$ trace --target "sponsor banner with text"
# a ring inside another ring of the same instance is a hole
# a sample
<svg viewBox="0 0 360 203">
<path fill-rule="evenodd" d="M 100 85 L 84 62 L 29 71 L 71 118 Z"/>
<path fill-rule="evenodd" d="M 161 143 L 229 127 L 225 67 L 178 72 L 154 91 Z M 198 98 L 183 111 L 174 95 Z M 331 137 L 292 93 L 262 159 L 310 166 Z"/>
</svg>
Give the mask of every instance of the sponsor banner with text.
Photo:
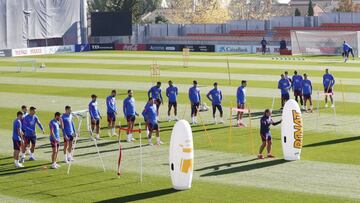
<svg viewBox="0 0 360 203">
<path fill-rule="evenodd" d="M 7 49 L 5 50 L 0 50 L 0 57 L 11 57 L 12 55 L 12 50 L 11 49 Z"/>
<path fill-rule="evenodd" d="M 172 45 L 156 44 L 147 44 L 146 47 L 147 50 L 152 51 L 182 51 L 181 46 L 179 45 Z"/>
<path fill-rule="evenodd" d="M 114 44 L 110 43 L 106 43 L 108 44 L 90 44 L 90 49 L 91 51 L 100 50 L 114 50 Z"/>
<path fill-rule="evenodd" d="M 37 47 L 33 48 L 24 48 L 16 49 L 12 49 L 12 56 L 24 56 L 37 55 L 41 55 L 45 54 L 45 47 Z"/>
<path fill-rule="evenodd" d="M 53 46 L 45 47 L 45 54 L 49 54 L 64 53 L 68 53 L 75 52 L 75 46 L 73 45 L 66 45 L 62 46 Z"/>
<path fill-rule="evenodd" d="M 252 49 L 252 46 L 238 45 L 215 45 L 215 52 L 228 52 L 245 53 L 251 53 Z"/>
<path fill-rule="evenodd" d="M 115 50 L 121 50 L 136 51 L 142 51 L 146 50 L 146 45 L 144 44 L 115 44 Z"/>
<path fill-rule="evenodd" d="M 90 44 L 76 44 L 75 47 L 75 52 L 81 52 L 90 51 Z"/>
<path fill-rule="evenodd" d="M 189 48 L 190 52 L 215 52 L 215 45 L 183 45 L 185 46 L 181 46 L 181 51 L 184 48 Z"/>
</svg>

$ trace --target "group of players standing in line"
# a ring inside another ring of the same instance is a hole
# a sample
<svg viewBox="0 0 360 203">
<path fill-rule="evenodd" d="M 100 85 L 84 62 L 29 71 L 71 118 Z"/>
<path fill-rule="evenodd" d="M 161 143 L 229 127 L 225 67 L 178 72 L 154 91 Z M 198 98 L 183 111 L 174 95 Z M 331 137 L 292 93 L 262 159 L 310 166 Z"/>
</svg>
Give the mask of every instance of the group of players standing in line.
<svg viewBox="0 0 360 203">
<path fill-rule="evenodd" d="M 44 129 L 36 114 L 36 107 L 30 107 L 29 112 L 25 104 L 17 114 L 17 118 L 13 121 L 13 137 L 14 161 L 15 167 L 22 167 L 26 157 L 26 149 L 31 143 L 29 160 L 35 160 L 34 154 L 36 143 L 36 124 L 45 135 Z M 64 143 L 64 162 L 68 163 L 73 160 L 72 153 L 73 143 L 77 132 L 74 125 L 71 106 L 66 106 L 63 114 L 56 112 L 53 119 L 49 122 L 50 136 L 49 138 L 52 149 L 52 153 L 51 157 L 52 163 L 51 168 L 58 169 L 57 159 L 60 143 L 60 129 L 63 133 Z M 309 112 L 313 110 L 311 97 L 312 93 L 312 84 L 305 73 L 304 78 L 295 71 L 291 80 L 286 71 L 281 77 L 278 83 L 278 87 L 281 91 L 281 101 L 282 107 L 290 97 L 289 93 L 292 88 L 296 101 L 300 98 L 300 103 L 303 110 L 306 110 L 306 102 L 310 101 L 310 107 Z M 158 121 L 159 109 L 163 101 L 160 81 L 148 91 L 148 100 L 142 112 L 146 126 L 149 144 L 153 145 L 152 138 L 152 134 L 155 130 L 157 139 L 157 145 L 163 144 L 160 139 L 160 131 Z M 272 140 L 270 132 L 270 126 L 280 124 L 282 121 L 274 122 L 271 117 L 271 109 L 266 109 L 263 116 L 260 120 L 260 133 L 262 141 L 258 156 L 260 159 L 264 158 L 262 154 L 265 147 L 267 147 L 267 156 L 271 158 L 271 148 Z M 131 142 L 135 140 L 132 134 L 136 117 L 140 114 L 136 111 L 135 102 L 132 89 L 127 91 L 128 95 L 123 102 L 123 112 L 128 124 L 126 141 Z M 116 116 L 118 112 L 116 101 L 116 90 L 112 90 L 110 95 L 106 98 L 108 129 L 108 136 L 117 136 L 115 129 Z M 91 122 L 91 128 L 90 132 L 93 139 L 100 139 L 99 135 L 101 114 L 98 108 L 97 97 L 94 93 L 88 106 Z M 206 96 L 212 103 L 213 117 L 215 124 L 218 123 L 215 116 L 217 109 L 220 113 L 220 123 L 224 123 L 223 116 L 222 102 L 223 98 L 222 92 L 218 87 L 218 83 L 215 81 L 213 89 L 208 92 Z M 169 81 L 166 91 L 168 102 L 167 121 L 178 120 L 177 113 L 177 106 L 178 88 L 174 86 L 172 81 Z M 195 80 L 192 87 L 189 88 L 188 95 L 191 105 L 191 112 L 192 124 L 197 124 L 197 116 L 201 103 L 201 96 L 197 81 Z M 328 69 L 326 69 L 323 79 L 326 107 L 328 107 L 327 100 L 327 96 L 330 96 L 332 107 L 334 107 L 332 95 L 332 89 L 335 83 L 334 77 L 330 74 Z M 247 81 L 243 80 L 237 90 L 236 96 L 238 109 L 245 109 Z M 239 127 L 246 127 L 242 120 L 243 113 L 238 110 L 237 123 Z M 172 107 L 174 110 L 174 119 L 170 118 Z M 19 160 L 20 151 L 21 155 Z"/>
</svg>

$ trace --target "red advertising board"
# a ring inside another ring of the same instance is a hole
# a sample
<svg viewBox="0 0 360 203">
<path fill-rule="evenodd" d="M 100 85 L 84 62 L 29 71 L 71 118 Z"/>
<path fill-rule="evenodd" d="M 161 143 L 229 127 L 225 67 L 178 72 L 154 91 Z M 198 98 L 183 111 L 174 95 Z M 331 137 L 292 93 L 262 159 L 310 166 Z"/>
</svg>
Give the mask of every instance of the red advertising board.
<svg viewBox="0 0 360 203">
<path fill-rule="evenodd" d="M 115 44 L 115 50 L 122 50 L 137 51 L 142 51 L 146 50 L 146 45 L 144 44 Z"/>
</svg>

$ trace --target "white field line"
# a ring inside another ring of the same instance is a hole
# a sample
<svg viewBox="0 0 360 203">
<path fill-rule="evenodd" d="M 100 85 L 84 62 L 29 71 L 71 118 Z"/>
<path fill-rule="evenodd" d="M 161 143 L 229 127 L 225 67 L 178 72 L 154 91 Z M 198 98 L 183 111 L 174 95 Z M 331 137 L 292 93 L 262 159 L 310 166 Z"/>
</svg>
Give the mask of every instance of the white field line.
<svg viewBox="0 0 360 203">
<path fill-rule="evenodd" d="M 259 57 L 243 56 L 239 55 L 239 56 L 228 54 L 230 55 L 221 55 L 223 56 L 215 55 L 190 55 L 190 59 L 208 59 L 225 60 L 229 59 L 230 60 L 253 60 L 268 61 L 272 61 L 276 58 L 280 59 L 281 58 L 294 58 L 297 60 L 287 60 L 290 62 L 299 62 L 303 63 L 314 62 L 322 62 L 326 63 L 328 62 L 343 63 L 342 57 L 325 59 L 311 59 L 307 58 L 304 60 L 299 61 L 298 58 L 300 57 L 284 56 Z M 56 55 L 63 56 L 78 56 L 103 57 L 108 57 L 131 58 L 149 58 L 153 59 L 160 58 L 183 59 L 182 51 L 177 54 L 168 54 L 164 55 L 156 54 L 139 54 L 135 52 L 130 54 L 128 53 L 120 53 L 122 52 L 112 54 L 106 53 L 83 52 L 81 53 L 58 54 Z M 360 61 L 354 60 L 349 60 L 348 63 L 360 63 Z M 226 54 L 224 53 L 218 53 L 221 54 Z"/>
<path fill-rule="evenodd" d="M 133 76 L 150 76 L 150 71 L 139 70 L 123 69 L 111 69 L 89 68 L 48 68 L 46 69 L 38 69 L 37 72 L 44 73 L 58 73 L 81 74 L 120 75 Z M 219 79 L 228 79 L 228 73 L 219 73 L 197 72 L 160 71 L 161 77 L 189 78 L 190 73 L 194 78 Z M 277 82 L 281 77 L 274 75 L 248 74 L 235 74 L 231 74 L 231 80 L 264 81 Z M 336 78 L 337 81 L 342 81 L 342 85 L 360 85 L 360 79 L 354 78 Z M 13 67 L 0 67 L 0 72 L 11 72 L 18 71 Z M 310 78 L 314 84 L 322 84 L 322 77 L 310 77 Z M 29 68 L 27 71 L 31 72 L 33 68 Z"/>
<path fill-rule="evenodd" d="M 285 64 L 287 65 L 279 64 L 267 64 L 245 63 L 238 63 L 230 62 L 230 68 L 241 68 L 264 69 L 270 69 L 293 70 L 299 70 L 303 71 L 308 70 L 323 70 L 326 68 L 330 68 L 331 71 L 352 72 L 360 72 L 360 68 L 356 67 L 349 67 L 343 66 L 329 67 L 329 65 L 320 66 L 310 65 L 299 65 Z M 75 63 L 96 64 L 110 64 L 117 65 L 115 64 L 124 65 L 149 65 L 153 64 L 153 60 L 123 60 L 101 59 L 69 59 L 47 58 L 41 58 L 36 60 L 47 63 L 47 62 L 62 63 L 70 63 L 77 64 Z M 197 62 L 189 61 L 189 67 L 201 67 L 206 68 L 210 67 L 227 68 L 226 61 L 222 62 Z M 183 61 L 157 61 L 158 65 L 173 66 L 183 66 Z M 9 59 L 2 59 L 2 61 L 12 61 L 16 60 L 11 58 Z"/>
<path fill-rule="evenodd" d="M 302 192 L 312 194 L 317 194 L 360 199 L 360 167 L 357 165 L 329 163 L 313 161 L 305 161 L 285 162 L 279 159 L 269 160 L 254 160 L 255 156 L 243 155 L 232 153 L 217 152 L 203 149 L 195 149 L 194 176 L 194 181 L 208 181 L 214 183 L 223 183 L 235 186 L 247 186 L 272 189 L 295 192 Z M 169 177 L 168 156 L 168 146 L 164 145 L 160 147 L 150 147 L 146 146 L 143 148 L 144 166 L 144 173 L 150 175 L 156 175 Z M 100 162 L 96 157 L 96 152 L 91 141 L 79 142 L 78 149 L 76 152 L 74 166 L 78 165 L 97 168 L 101 170 Z M 123 177 L 128 172 L 139 173 L 139 148 L 133 148 L 138 145 L 137 143 L 131 144 L 123 143 Z M 113 171 L 115 176 L 117 156 L 118 151 L 116 141 L 112 143 L 100 146 L 100 148 L 107 170 Z M 11 147 L 10 131 L 0 130 L 2 134 L 7 135 L 3 142 L 0 143 L 1 148 L 9 155 L 12 151 Z M 50 148 L 37 149 L 37 157 L 48 161 Z M 38 146 L 49 143 L 47 139 L 43 139 L 38 142 Z M 102 140 L 98 144 L 112 141 Z M 59 160 L 62 160 L 62 153 L 59 153 Z M 278 143 L 273 147 L 280 147 Z M 143 184 L 147 184 L 146 177 Z"/>
<path fill-rule="evenodd" d="M 35 78 L 13 77 L 0 77 L 0 84 L 34 85 L 50 86 L 59 87 L 70 87 L 93 88 L 116 89 L 116 88 L 137 90 L 146 91 L 152 86 L 151 83 L 141 82 L 114 81 L 106 81 L 86 80 L 64 79 L 55 79 Z M 278 89 L 262 88 L 257 88 L 247 87 L 247 96 L 254 97 L 261 97 L 268 98 L 279 97 L 280 93 Z M 360 93 L 344 92 L 345 102 L 360 103 Z M 237 87 L 221 86 L 220 88 L 224 95 L 236 95 Z M 192 86 L 184 84 L 175 84 L 179 87 L 179 92 L 184 93 L 188 93 L 188 89 Z M 200 87 L 203 96 L 209 92 L 213 87 L 209 86 Z M 339 103 L 342 99 L 341 93 L 339 91 L 337 94 L 335 93 L 334 97 Z M 313 95 L 313 100 L 317 99 L 315 91 Z M 162 89 L 165 90 L 165 87 Z"/>
</svg>

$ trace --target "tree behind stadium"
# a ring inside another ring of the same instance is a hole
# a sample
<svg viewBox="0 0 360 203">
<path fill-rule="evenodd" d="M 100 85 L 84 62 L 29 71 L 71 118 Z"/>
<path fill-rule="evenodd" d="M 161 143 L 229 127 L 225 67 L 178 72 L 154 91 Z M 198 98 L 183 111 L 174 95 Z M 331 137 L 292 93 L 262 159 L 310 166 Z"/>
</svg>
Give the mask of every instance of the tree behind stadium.
<svg viewBox="0 0 360 203">
<path fill-rule="evenodd" d="M 281 16 L 290 15 L 290 10 L 289 6 L 285 6 L 279 7 L 274 5 L 272 0 L 250 0 L 252 1 L 244 0 L 231 0 L 229 7 L 230 12 L 232 20 L 248 19 L 267 20 L 271 17 L 274 16 Z"/>
<path fill-rule="evenodd" d="M 314 13 L 312 0 L 309 0 L 308 9 L 308 15 L 306 16 L 314 16 Z"/>
<path fill-rule="evenodd" d="M 166 17 L 173 23 L 186 24 L 194 24 L 217 23 L 224 23 L 230 19 L 228 10 L 222 2 L 221 0 L 196 0 L 198 1 L 190 0 L 172 0 L 170 3 L 171 15 Z"/>
<path fill-rule="evenodd" d="M 338 3 L 338 8 L 336 8 L 336 11 L 339 12 L 352 12 L 356 11 L 356 7 L 352 0 L 340 0 L 339 5 Z"/>
</svg>

